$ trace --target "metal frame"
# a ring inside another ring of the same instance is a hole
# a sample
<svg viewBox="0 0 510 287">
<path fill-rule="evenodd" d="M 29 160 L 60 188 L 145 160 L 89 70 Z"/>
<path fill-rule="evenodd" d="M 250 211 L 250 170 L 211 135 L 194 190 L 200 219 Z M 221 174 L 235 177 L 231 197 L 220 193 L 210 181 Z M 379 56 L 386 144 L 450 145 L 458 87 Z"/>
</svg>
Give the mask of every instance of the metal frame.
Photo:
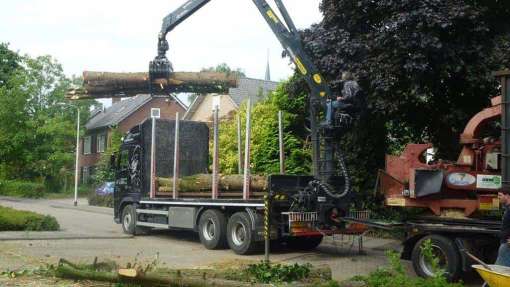
<svg viewBox="0 0 510 287">
<path fill-rule="evenodd" d="M 179 197 L 178 188 L 179 173 L 180 161 L 179 139 L 179 135 L 180 123 L 179 114 L 177 111 L 176 115 L 175 126 L 174 151 L 174 155 L 173 176 L 173 198 L 176 199 Z"/>
<path fill-rule="evenodd" d="M 245 148 L 244 171 L 243 197 L 244 200 L 248 200 L 250 197 L 250 151 L 251 145 L 250 147 L 251 141 L 251 100 L 249 97 L 247 102 L 246 121 L 246 131 Z"/>
<path fill-rule="evenodd" d="M 212 190 L 211 199 L 218 199 L 219 195 L 219 107 L 215 105 L 213 112 L 213 160 L 212 183 Z"/>
<path fill-rule="evenodd" d="M 239 202 L 223 202 L 213 201 L 215 202 L 207 201 L 162 201 L 144 200 L 141 200 L 139 204 L 165 205 L 176 205 L 187 206 L 185 205 L 194 206 L 217 206 L 240 207 L 264 207 L 263 201 L 259 203 Z"/>
</svg>

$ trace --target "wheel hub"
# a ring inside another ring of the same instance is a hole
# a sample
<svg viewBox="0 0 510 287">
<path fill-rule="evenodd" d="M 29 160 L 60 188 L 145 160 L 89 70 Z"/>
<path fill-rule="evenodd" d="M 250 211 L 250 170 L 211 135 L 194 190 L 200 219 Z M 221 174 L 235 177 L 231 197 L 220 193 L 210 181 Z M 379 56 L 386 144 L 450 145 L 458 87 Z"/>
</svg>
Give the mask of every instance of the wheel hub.
<svg viewBox="0 0 510 287">
<path fill-rule="evenodd" d="M 204 226 L 202 232 L 205 239 L 209 241 L 213 240 L 215 236 L 216 226 L 213 220 L 209 219 Z"/>
<path fill-rule="evenodd" d="M 125 215 L 124 218 L 123 222 L 124 226 L 125 229 L 128 230 L 130 226 L 132 221 L 131 214 L 129 213 Z"/>
<path fill-rule="evenodd" d="M 436 266 L 440 269 L 445 269 L 448 265 L 447 255 L 445 253 L 440 247 L 434 244 L 432 244 L 432 253 L 434 257 L 438 259 L 438 266 Z M 426 275 L 428 277 L 433 277 L 437 271 L 438 270 L 434 270 L 433 265 L 430 259 L 426 258 L 422 251 L 421 251 L 419 262 L 420 267 Z"/>
<path fill-rule="evenodd" d="M 238 246 L 243 245 L 246 239 L 247 233 L 246 228 L 243 223 L 239 222 L 240 223 L 236 223 L 236 224 L 232 230 L 232 234 L 231 235 L 233 243 Z"/>
</svg>

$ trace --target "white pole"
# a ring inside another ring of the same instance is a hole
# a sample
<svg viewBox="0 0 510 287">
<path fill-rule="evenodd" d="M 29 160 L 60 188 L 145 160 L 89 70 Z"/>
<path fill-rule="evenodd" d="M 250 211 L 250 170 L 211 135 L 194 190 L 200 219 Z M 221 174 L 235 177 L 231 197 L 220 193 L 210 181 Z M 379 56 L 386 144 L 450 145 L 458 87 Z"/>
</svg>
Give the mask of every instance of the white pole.
<svg viewBox="0 0 510 287">
<path fill-rule="evenodd" d="M 217 199 L 219 196 L 218 179 L 219 167 L 219 163 L 218 159 L 219 155 L 219 142 L 218 144 L 219 138 L 219 106 L 215 106 L 213 113 L 213 164 L 212 187 L 212 199 Z"/>
<path fill-rule="evenodd" d="M 78 190 L 79 170 L 79 156 L 80 128 L 80 110 L 78 106 L 77 108 L 77 117 L 76 138 L 76 149 L 75 154 L 76 152 L 75 159 L 75 172 L 74 201 L 74 206 L 77 206 L 78 202 Z"/>
<path fill-rule="evenodd" d="M 155 138 L 156 138 L 155 134 L 156 126 L 156 118 L 152 116 L 152 123 L 151 144 L 151 152 L 150 181 L 150 198 L 154 198 L 155 196 L 154 184 L 155 170 Z"/>
<path fill-rule="evenodd" d="M 174 155 L 173 176 L 173 199 L 177 199 L 178 197 L 178 191 L 179 169 L 179 163 L 180 159 L 179 154 L 179 129 L 180 127 L 179 114 L 178 112 L 176 113 L 175 128 L 174 151 Z"/>
<path fill-rule="evenodd" d="M 241 118 L 240 113 L 238 113 L 237 118 L 237 140 L 238 158 L 238 174 L 242 174 L 242 166 L 243 162 L 242 157 L 242 153 L 241 149 L 242 149 L 241 130 Z"/>
<path fill-rule="evenodd" d="M 251 127 L 251 100 L 252 99 L 248 98 L 247 106 L 246 119 L 246 129 L 245 148 L 244 171 L 243 197 L 244 201 L 249 199 L 250 185 L 250 149 Z"/>
<path fill-rule="evenodd" d="M 284 152 L 283 131 L 283 112 L 279 110 L 278 115 L 279 135 L 279 145 L 280 165 L 280 174 L 285 174 L 285 172 L 284 157 L 285 157 Z"/>
</svg>

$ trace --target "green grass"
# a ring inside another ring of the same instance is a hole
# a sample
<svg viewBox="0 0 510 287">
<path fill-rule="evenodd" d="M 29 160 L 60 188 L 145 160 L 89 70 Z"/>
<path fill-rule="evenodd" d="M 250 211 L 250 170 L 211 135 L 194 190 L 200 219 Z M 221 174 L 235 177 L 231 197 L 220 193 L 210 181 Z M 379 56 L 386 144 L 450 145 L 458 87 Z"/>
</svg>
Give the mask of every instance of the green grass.
<svg viewBox="0 0 510 287">
<path fill-rule="evenodd" d="M 57 221 L 53 216 L 47 215 L 42 215 L 34 212 L 17 210 L 8 207 L 4 207 L 0 206 L 0 231 L 54 231 L 59 230 L 60 227 Z"/>
</svg>

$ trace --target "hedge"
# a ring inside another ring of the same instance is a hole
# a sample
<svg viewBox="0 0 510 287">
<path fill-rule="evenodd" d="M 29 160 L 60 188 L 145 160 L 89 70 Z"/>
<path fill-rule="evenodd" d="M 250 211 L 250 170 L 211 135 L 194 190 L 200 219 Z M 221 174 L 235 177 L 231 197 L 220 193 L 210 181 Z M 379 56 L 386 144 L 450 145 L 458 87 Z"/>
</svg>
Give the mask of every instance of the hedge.
<svg viewBox="0 0 510 287">
<path fill-rule="evenodd" d="M 44 184 L 35 182 L 16 180 L 0 180 L 0 195 L 9 196 L 13 196 L 31 198 L 39 198 L 45 195 L 46 189 Z"/>
<path fill-rule="evenodd" d="M 53 216 L 47 215 L 42 215 L 34 212 L 28 211 L 23 211 L 14 209 L 7 207 L 0 206 L 0 231 L 54 231 L 59 230 L 60 227 L 57 221 Z"/>
</svg>

